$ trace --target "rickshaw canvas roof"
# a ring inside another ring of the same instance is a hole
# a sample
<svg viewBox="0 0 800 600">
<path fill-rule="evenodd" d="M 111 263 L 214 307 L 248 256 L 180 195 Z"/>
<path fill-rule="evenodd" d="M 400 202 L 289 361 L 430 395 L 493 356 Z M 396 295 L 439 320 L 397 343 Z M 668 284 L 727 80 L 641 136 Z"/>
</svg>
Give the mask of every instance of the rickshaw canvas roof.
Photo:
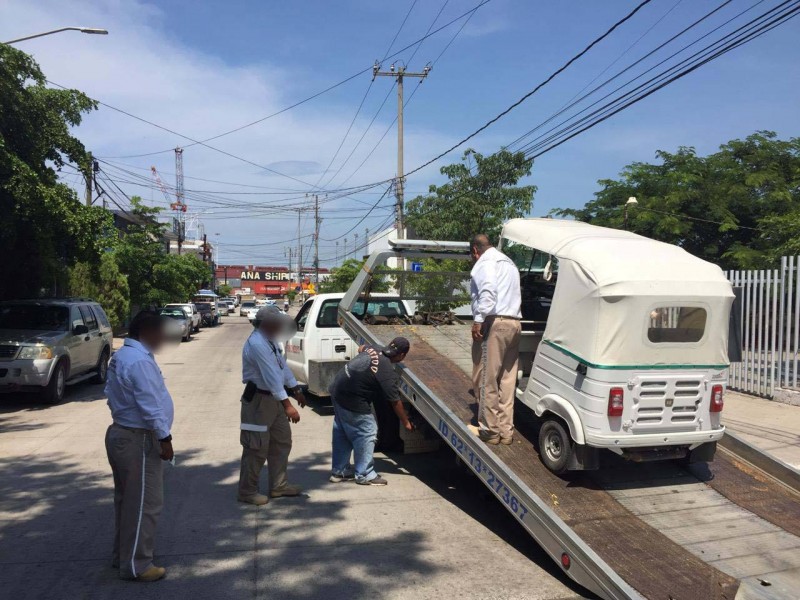
<svg viewBox="0 0 800 600">
<path fill-rule="evenodd" d="M 706 296 L 732 296 L 730 284 L 718 266 L 700 259 L 678 247 L 625 231 L 596 226 L 576 221 L 532 218 L 510 220 L 504 225 L 502 237 L 555 256 L 561 260 L 570 260 L 578 264 L 588 280 L 596 286 L 600 295 L 654 295 L 664 292 L 676 292 L 674 282 L 681 282 L 684 293 Z"/>
<path fill-rule="evenodd" d="M 615 368 L 632 365 L 723 365 L 727 363 L 727 321 L 733 294 L 731 285 L 718 266 L 700 259 L 678 247 L 624 231 L 595 226 L 580 222 L 549 219 L 513 219 L 504 225 L 502 238 L 554 255 L 559 259 L 558 280 L 544 334 L 544 341 L 588 363 Z M 701 306 L 708 312 L 705 334 L 699 342 L 691 344 L 655 344 L 648 342 L 646 334 L 650 312 L 658 306 Z"/>
</svg>

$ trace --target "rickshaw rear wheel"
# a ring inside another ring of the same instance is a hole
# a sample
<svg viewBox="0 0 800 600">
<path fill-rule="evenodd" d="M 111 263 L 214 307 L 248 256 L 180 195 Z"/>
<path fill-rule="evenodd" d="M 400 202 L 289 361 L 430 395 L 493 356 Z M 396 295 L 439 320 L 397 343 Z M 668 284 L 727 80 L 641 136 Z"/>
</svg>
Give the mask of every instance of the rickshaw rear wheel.
<svg viewBox="0 0 800 600">
<path fill-rule="evenodd" d="M 544 421 L 540 429 L 539 436 L 539 452 L 543 462 L 547 468 L 556 474 L 562 474 L 567 471 L 574 449 L 574 444 L 569 434 L 561 422 L 554 419 L 549 419 Z"/>
</svg>

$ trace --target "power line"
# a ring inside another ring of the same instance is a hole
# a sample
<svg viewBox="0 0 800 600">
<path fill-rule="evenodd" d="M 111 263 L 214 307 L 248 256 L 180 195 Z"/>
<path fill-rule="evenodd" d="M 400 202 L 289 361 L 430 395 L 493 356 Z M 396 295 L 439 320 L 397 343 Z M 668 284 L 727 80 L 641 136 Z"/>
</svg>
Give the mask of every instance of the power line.
<svg viewBox="0 0 800 600">
<path fill-rule="evenodd" d="M 474 131 L 443 152 L 405 174 L 406 177 L 415 173 L 430 165 L 465 143 L 491 126 L 520 105 L 564 71 L 612 33 L 619 27 L 630 19 L 652 0 L 642 0 L 633 10 L 615 23 L 601 35 L 595 39 L 581 51 L 575 55 L 525 95 Z"/>
<path fill-rule="evenodd" d="M 512 142 L 507 147 L 512 147 L 554 119 L 618 78 L 625 73 L 677 39 L 715 14 L 734 0 L 726 0 L 709 12 L 704 15 L 658 46 L 576 100 L 575 97 L 568 103 L 547 119 Z M 765 0 L 760 0 L 756 4 L 748 8 L 698 39 L 695 43 L 747 12 Z M 693 44 L 690 44 L 653 66 L 638 77 L 656 68 Z M 610 93 L 612 94 L 637 78 L 634 78 Z M 587 85 L 579 94 L 588 87 Z"/>
<path fill-rule="evenodd" d="M 397 122 L 397 115 L 394 118 L 376 143 L 367 154 L 361 162 L 339 185 L 342 186 L 352 178 L 364 165 L 374 153 Z M 395 82 L 385 96 L 383 101 L 356 145 L 348 156 L 335 175 L 329 180 L 328 184 L 335 178 L 352 156 L 356 149 L 361 143 L 394 90 L 396 83 Z M 468 17 L 451 38 L 437 57 L 431 64 L 432 69 L 442 57 L 479 9 L 486 2 L 481 2 L 476 6 Z M 409 96 L 404 102 L 403 109 L 409 104 L 422 84 L 422 80 L 420 80 Z M 430 27 L 434 27 L 433 26 L 447 3 L 447 0 L 440 10 Z"/>
<path fill-rule="evenodd" d="M 337 148 L 325 169 L 323 170 L 314 187 L 318 188 L 320 183 L 330 169 L 333 163 L 338 156 L 352 129 L 362 109 L 372 87 L 374 83 L 374 76 L 368 86 L 358 106 L 356 111 L 345 132 Z M 417 3 L 417 0 L 413 1 L 387 49 L 384 55 L 384 60 L 388 55 Z"/>
<path fill-rule="evenodd" d="M 215 140 L 260 123 L 310 101 L 372 70 L 372 65 L 355 73 L 335 84 L 300 101 L 294 103 L 275 112 L 235 128 L 202 140 L 195 140 L 162 127 L 131 114 L 127 115 L 155 126 L 168 132 L 193 142 L 182 146 L 185 148 L 199 144 L 204 146 L 206 142 Z M 433 36 L 472 13 L 476 9 L 472 9 L 463 13 L 431 32 L 409 44 L 385 58 L 391 58 L 399 55 L 410 48 Z M 174 146 L 168 149 L 142 154 L 111 157 L 105 158 L 136 158 L 155 155 L 174 151 Z M 491 0 L 483 0 L 479 6 L 486 4 Z M 109 106 L 101 102 L 102 106 Z"/>
<path fill-rule="evenodd" d="M 757 17 L 743 26 L 724 36 L 703 49 L 618 98 L 613 100 L 574 123 L 566 127 L 530 148 L 526 154 L 531 158 L 536 158 L 560 145 L 579 134 L 595 126 L 621 111 L 635 104 L 668 85 L 732 50 L 764 34 L 794 17 L 800 10 L 797 3 L 767 23 L 752 25 L 757 21 L 764 19 L 791 1 L 787 0 Z M 618 103 L 637 92 L 641 93 L 621 105 Z M 672 77 L 668 77 L 670 72 L 680 68 L 684 68 Z M 713 47 L 724 43 L 728 39 L 734 40 L 715 50 Z M 682 67 L 697 57 L 693 66 Z M 586 126 L 579 127 L 580 123 L 590 121 Z M 745 32 L 733 35 L 749 27 Z"/>
</svg>

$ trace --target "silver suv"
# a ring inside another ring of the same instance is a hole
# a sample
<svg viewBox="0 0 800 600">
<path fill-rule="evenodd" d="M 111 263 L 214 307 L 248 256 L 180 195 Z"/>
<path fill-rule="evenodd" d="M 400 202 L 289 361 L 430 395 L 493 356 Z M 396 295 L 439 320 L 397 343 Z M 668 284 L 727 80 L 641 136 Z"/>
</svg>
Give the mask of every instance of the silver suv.
<svg viewBox="0 0 800 600">
<path fill-rule="evenodd" d="M 113 338 L 112 330 L 106 315 L 98 303 L 88 298 L 68 298 L 64 299 L 28 300 L 0 302 L 0 392 L 29 391 L 38 392 L 45 403 L 56 404 L 63 400 L 66 384 L 91 377 L 98 383 L 105 382 Z"/>
</svg>

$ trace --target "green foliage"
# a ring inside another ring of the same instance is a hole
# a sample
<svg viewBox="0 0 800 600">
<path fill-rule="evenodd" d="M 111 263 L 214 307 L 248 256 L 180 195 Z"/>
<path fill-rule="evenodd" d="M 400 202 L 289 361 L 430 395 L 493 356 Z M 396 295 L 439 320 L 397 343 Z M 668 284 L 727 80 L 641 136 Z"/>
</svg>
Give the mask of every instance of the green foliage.
<svg viewBox="0 0 800 600">
<path fill-rule="evenodd" d="M 321 281 L 319 287 L 319 293 L 327 293 L 346 292 L 362 269 L 365 261 L 354 259 L 348 259 L 343 262 L 341 266 L 331 269 L 331 274 L 325 281 Z M 387 292 L 391 286 L 392 278 L 388 276 L 376 277 L 371 288 L 371 292 Z"/>
<path fill-rule="evenodd" d="M 800 137 L 782 141 L 773 132 L 759 131 L 743 140 L 733 140 L 721 146 L 719 151 L 705 157 L 698 156 L 693 148 L 681 147 L 676 153 L 656 152 L 661 164 L 633 163 L 625 168 L 618 180 L 600 180 L 602 188 L 582 209 L 558 209 L 555 214 L 609 227 L 623 228 L 625 202 L 634 195 L 639 204 L 629 208 L 628 228 L 637 233 L 680 246 L 695 255 L 729 269 L 774 268 L 780 255 L 800 253 L 798 238 L 800 222 Z"/>
<path fill-rule="evenodd" d="M 89 157 L 80 141 L 71 135 L 70 130 L 81 122 L 83 114 L 97 107 L 95 102 L 76 90 L 47 89 L 44 75 L 30 56 L 9 46 L 0 44 L 0 249 L 4 257 L 0 264 L 0 281 L 15 283 L 0 287 L 0 298 L 26 297 L 64 293 L 68 281 L 68 267 L 80 260 L 95 265 L 108 244 L 111 215 L 100 207 L 84 207 L 73 190 L 58 181 L 56 171 L 69 162 L 89 170 Z"/>
<path fill-rule="evenodd" d="M 153 266 L 153 283 L 150 293 L 149 302 L 158 305 L 162 305 L 172 302 L 185 302 L 208 280 L 209 266 L 194 255 L 188 254 L 179 255 L 170 254 L 164 256 L 162 260 Z"/>
<path fill-rule="evenodd" d="M 417 312 L 433 312 L 451 310 L 470 302 L 469 273 L 472 264 L 468 261 L 453 259 L 440 260 L 436 259 L 422 259 L 422 272 L 406 275 L 403 292 L 404 297 L 410 296 L 420 298 L 417 302 Z"/>
<path fill-rule="evenodd" d="M 217 290 L 217 294 L 221 296 L 222 297 L 226 297 L 230 296 L 233 288 L 230 285 L 226 284 L 222 284 L 218 286 Z"/>
<path fill-rule="evenodd" d="M 531 174 L 532 161 L 525 158 L 523 152 L 514 153 L 504 150 L 486 157 L 468 148 L 460 162 L 443 167 L 440 172 L 450 179 L 446 184 L 439 186 L 431 185 L 428 195 L 415 197 L 406 204 L 407 221 L 421 239 L 448 240 L 467 240 L 476 233 L 485 233 L 496 242 L 503 222 L 509 219 L 524 216 L 530 212 L 536 187 L 532 185 L 517 187 L 518 180 Z"/>
<path fill-rule="evenodd" d="M 290 289 L 286 292 L 286 296 L 289 301 L 290 302 L 294 302 L 295 299 L 297 295 L 297 293 L 294 289 Z"/>
<path fill-rule="evenodd" d="M 76 263 L 69 271 L 69 295 L 91 297 L 101 305 L 106 313 L 113 327 L 118 327 L 124 323 L 129 313 L 129 291 L 127 279 L 120 271 L 114 252 L 105 252 L 101 257 L 99 265 L 91 265 L 85 262 Z"/>
<path fill-rule="evenodd" d="M 144 206 L 140 197 L 134 196 L 131 200 L 131 209 L 128 211 L 136 222 L 128 226 L 119 239 L 116 252 L 120 268 L 127 276 L 130 289 L 130 301 L 133 306 L 143 307 L 154 303 L 158 304 L 162 295 L 155 284 L 154 272 L 156 266 L 164 260 L 167 255 L 163 236 L 166 225 L 155 220 L 161 209 Z"/>
</svg>

